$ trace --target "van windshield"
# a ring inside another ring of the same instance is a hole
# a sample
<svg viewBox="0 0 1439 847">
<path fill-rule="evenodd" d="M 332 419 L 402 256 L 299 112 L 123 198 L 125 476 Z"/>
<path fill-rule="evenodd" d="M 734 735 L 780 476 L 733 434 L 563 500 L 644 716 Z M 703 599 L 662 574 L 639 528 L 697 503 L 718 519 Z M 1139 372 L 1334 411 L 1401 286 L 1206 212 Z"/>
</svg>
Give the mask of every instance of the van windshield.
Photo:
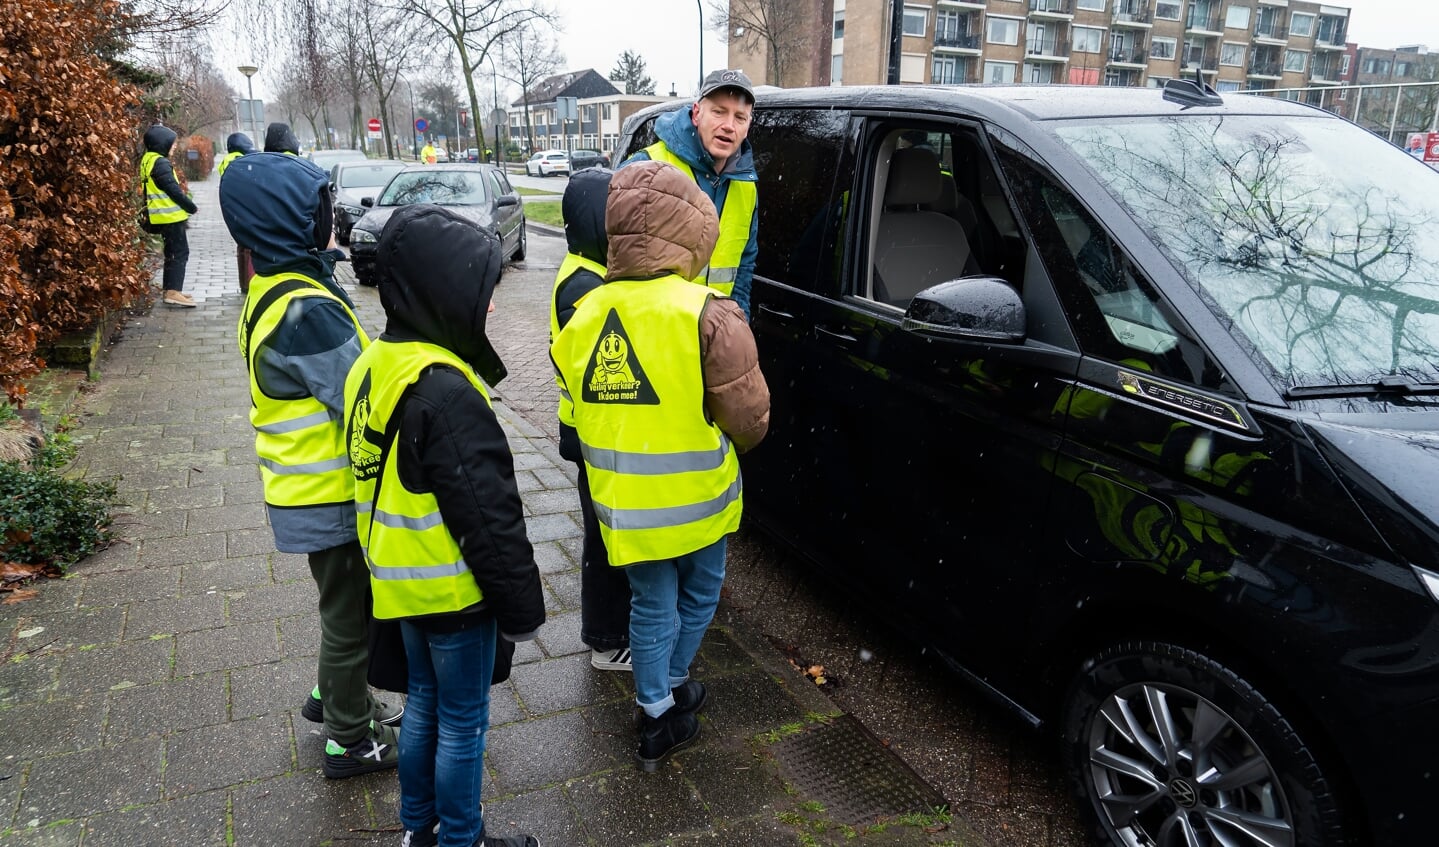
<svg viewBox="0 0 1439 847">
<path fill-rule="evenodd" d="M 1344 121 L 1318 115 L 1309 117 L 1184 115 L 1062 122 L 1055 132 L 1110 190 L 1167 253 L 1188 281 L 1232 327 L 1284 387 L 1370 383 L 1389 375 L 1426 383 L 1439 382 L 1439 175 L 1397 148 Z"/>
</svg>

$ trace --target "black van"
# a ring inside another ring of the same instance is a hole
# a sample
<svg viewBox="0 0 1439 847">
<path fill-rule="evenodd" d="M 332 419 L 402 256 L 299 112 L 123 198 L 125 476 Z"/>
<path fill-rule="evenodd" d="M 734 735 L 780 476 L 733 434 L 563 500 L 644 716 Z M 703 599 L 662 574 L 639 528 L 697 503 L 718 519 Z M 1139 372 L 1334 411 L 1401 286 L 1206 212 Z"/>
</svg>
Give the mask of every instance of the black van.
<svg viewBox="0 0 1439 847">
<path fill-rule="evenodd" d="M 759 255 L 751 300 L 753 326 L 773 400 L 770 437 L 743 460 L 747 515 L 862 596 L 1027 721 L 1060 737 L 1074 788 L 1100 837 L 1114 844 L 1414 845 L 1434 842 L 1439 810 L 1433 802 L 1439 731 L 1439 175 L 1384 141 L 1318 108 L 1173 82 L 1165 90 L 1088 87 L 841 87 L 760 92 L 750 135 L 759 177 Z M 653 120 L 678 103 L 654 106 L 629 118 L 616 160 L 653 142 Z"/>
</svg>

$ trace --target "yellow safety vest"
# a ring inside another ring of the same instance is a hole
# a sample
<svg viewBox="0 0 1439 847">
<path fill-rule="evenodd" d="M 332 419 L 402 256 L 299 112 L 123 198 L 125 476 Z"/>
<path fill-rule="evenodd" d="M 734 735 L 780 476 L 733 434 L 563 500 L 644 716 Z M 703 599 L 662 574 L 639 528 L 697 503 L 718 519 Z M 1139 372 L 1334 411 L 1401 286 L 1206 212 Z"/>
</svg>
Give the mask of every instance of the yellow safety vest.
<svg viewBox="0 0 1439 847">
<path fill-rule="evenodd" d="M 344 427 L 319 400 L 312 396 L 299 399 L 272 398 L 261 391 L 256 376 L 256 358 L 263 342 L 283 322 L 292 299 L 300 297 L 325 297 L 341 305 L 354 324 L 362 347 L 369 341 L 356 316 L 342 300 L 324 288 L 319 282 L 296 273 L 253 276 L 238 327 L 239 346 L 248 366 L 251 400 L 250 421 L 256 432 L 255 447 L 259 462 L 266 504 L 279 508 L 350 503 L 354 496 L 354 486 L 344 442 Z"/>
<path fill-rule="evenodd" d="M 577 270 L 585 269 L 594 272 L 603 280 L 606 273 L 605 266 L 577 254 L 567 253 L 558 271 L 555 285 L 552 293 L 550 313 L 550 340 L 552 344 L 559 333 L 558 312 L 557 301 L 561 287 Z M 562 421 L 573 420 L 572 402 L 557 371 L 555 379 L 559 392 L 559 416 Z"/>
<path fill-rule="evenodd" d="M 675 558 L 705 547 L 737 529 L 742 509 L 742 490 L 737 453 L 727 436 L 705 416 L 699 323 L 712 292 L 673 274 L 650 281 L 612 281 L 585 296 L 585 305 L 558 334 L 550 352 L 574 403 L 572 424 L 578 431 L 592 498 L 611 566 Z"/>
<path fill-rule="evenodd" d="M 217 165 L 217 169 L 220 176 L 223 176 L 226 169 L 233 161 L 244 154 L 238 151 L 228 153 L 221 159 Z"/>
<path fill-rule="evenodd" d="M 182 208 L 166 193 L 157 186 L 152 177 L 152 172 L 155 164 L 161 157 L 159 153 L 147 152 L 142 156 L 140 174 L 145 186 L 147 211 L 150 223 L 156 225 L 182 222 L 188 219 L 189 213 Z"/>
<path fill-rule="evenodd" d="M 730 180 L 719 220 L 719 236 L 708 267 L 692 281 L 707 285 L 724 296 L 731 296 L 741 260 L 749 240 L 751 223 L 757 204 L 757 185 L 751 181 Z M 695 176 L 689 164 L 672 153 L 664 142 L 657 142 L 644 149 L 651 159 L 676 166 L 693 180 Z"/>
<path fill-rule="evenodd" d="M 459 611 L 480 602 L 484 596 L 464 559 L 459 544 L 443 521 L 437 500 L 432 493 L 416 493 L 404 488 L 391 447 L 402 437 L 396 410 L 404 391 L 431 365 L 444 364 L 462 373 L 489 404 L 490 398 L 482 381 L 469 365 L 445 348 L 422 342 L 391 342 L 381 339 L 370 346 L 357 360 L 346 381 L 345 390 L 350 462 L 354 473 L 358 535 L 370 569 L 375 618 L 403 618 Z"/>
</svg>

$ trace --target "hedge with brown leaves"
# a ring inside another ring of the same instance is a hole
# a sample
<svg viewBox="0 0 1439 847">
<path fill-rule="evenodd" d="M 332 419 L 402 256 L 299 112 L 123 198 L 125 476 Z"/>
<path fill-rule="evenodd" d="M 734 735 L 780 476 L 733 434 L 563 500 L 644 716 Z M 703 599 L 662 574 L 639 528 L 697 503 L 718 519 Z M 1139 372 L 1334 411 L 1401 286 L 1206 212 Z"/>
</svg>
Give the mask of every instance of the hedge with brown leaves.
<svg viewBox="0 0 1439 847">
<path fill-rule="evenodd" d="M 0 0 L 0 387 L 16 404 L 23 400 L 25 380 L 44 366 L 34 351 L 63 333 L 89 327 L 109 309 L 120 307 L 147 290 L 149 276 L 143 269 L 144 250 L 137 224 L 141 202 L 137 184 L 136 131 L 129 111 L 138 101 L 138 90 L 115 79 L 106 62 L 94 55 L 93 46 L 108 34 L 101 15 L 116 16 L 118 6 L 111 0 Z"/>
</svg>

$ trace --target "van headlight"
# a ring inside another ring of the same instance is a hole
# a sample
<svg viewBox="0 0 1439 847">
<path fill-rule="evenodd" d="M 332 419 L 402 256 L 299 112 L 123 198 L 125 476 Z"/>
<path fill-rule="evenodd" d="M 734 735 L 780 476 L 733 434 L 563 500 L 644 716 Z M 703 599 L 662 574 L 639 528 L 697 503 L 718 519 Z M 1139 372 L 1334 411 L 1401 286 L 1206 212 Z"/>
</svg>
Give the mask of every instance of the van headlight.
<svg viewBox="0 0 1439 847">
<path fill-rule="evenodd" d="M 370 231 L 359 229 L 354 229 L 351 234 L 351 241 L 357 243 L 376 243 L 377 239 L 376 235 Z"/>
</svg>

